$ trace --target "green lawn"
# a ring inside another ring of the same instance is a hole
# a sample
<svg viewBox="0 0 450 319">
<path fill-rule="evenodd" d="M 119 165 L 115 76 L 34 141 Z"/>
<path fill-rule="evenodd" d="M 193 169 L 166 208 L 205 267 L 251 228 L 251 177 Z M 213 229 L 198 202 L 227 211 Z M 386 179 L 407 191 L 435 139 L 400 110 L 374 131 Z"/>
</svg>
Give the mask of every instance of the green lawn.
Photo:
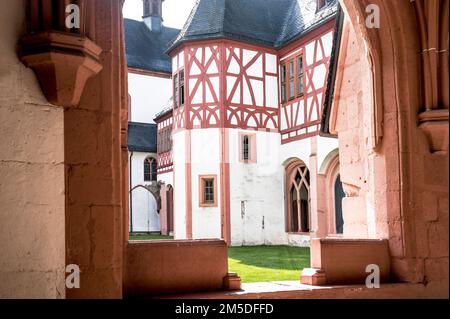
<svg viewBox="0 0 450 319">
<path fill-rule="evenodd" d="M 143 240 L 154 240 L 152 241 L 159 240 L 173 240 L 173 236 L 154 235 L 130 235 L 130 241 Z"/>
<path fill-rule="evenodd" d="M 235 272 L 240 276 L 243 283 L 296 280 L 300 279 L 301 270 L 310 266 L 310 248 L 282 246 L 256 246 L 254 247 L 230 247 L 228 252 L 229 256 L 229 268 L 230 272 Z"/>
</svg>

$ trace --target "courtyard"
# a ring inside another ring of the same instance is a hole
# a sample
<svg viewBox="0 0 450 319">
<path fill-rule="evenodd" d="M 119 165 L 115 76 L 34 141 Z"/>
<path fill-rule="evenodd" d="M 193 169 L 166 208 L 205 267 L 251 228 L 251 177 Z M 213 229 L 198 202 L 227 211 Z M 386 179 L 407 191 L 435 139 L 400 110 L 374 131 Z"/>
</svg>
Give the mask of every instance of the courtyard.
<svg viewBox="0 0 450 319">
<path fill-rule="evenodd" d="M 306 247 L 278 246 L 243 246 L 241 247 L 230 247 L 228 250 L 228 262 L 230 272 L 235 272 L 240 276 L 243 283 L 271 282 L 278 281 L 299 281 L 302 269 L 309 267 L 310 261 L 310 249 Z M 173 236 L 151 235 L 130 235 L 130 241 L 136 241 L 143 240 L 150 241 L 173 240 Z"/>
</svg>

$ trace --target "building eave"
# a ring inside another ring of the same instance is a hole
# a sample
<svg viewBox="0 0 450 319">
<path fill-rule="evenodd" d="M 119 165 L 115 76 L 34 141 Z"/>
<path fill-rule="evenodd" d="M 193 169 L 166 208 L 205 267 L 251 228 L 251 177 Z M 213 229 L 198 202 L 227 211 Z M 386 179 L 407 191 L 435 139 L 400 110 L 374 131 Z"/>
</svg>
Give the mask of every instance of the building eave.
<svg viewBox="0 0 450 319">
<path fill-rule="evenodd" d="M 320 128 L 320 136 L 329 137 L 337 137 L 337 135 L 330 133 L 329 126 L 330 116 L 334 98 L 336 77 L 341 43 L 344 20 L 345 16 L 343 11 L 339 5 L 338 12 L 336 18 L 337 22 L 335 26 L 334 38 L 333 39 L 332 55 L 330 60 L 329 71 L 327 82 L 327 86 L 325 94 L 325 99 L 322 116 Z"/>
</svg>

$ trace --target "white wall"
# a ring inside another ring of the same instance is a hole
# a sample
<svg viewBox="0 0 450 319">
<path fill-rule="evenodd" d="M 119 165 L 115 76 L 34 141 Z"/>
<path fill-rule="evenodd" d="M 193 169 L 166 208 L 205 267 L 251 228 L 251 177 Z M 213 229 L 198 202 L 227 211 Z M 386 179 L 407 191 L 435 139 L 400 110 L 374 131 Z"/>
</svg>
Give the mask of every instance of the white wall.
<svg viewBox="0 0 450 319">
<path fill-rule="evenodd" d="M 157 211 L 157 203 L 155 198 L 150 192 L 143 188 L 140 187 L 133 190 L 132 195 L 132 207 L 130 206 L 132 210 L 132 222 L 130 218 L 130 224 L 133 223 L 133 232 L 160 232 L 160 217 Z M 149 156 L 156 158 L 156 154 L 152 153 L 134 152 L 130 163 L 131 165 L 131 181 L 130 183 L 131 189 L 139 185 L 145 186 L 150 184 L 152 182 L 144 182 L 144 160 Z"/>
<path fill-rule="evenodd" d="M 172 96 L 172 80 L 165 78 L 129 73 L 128 78 L 129 93 L 131 97 L 132 106 L 131 111 L 131 122 L 154 123 L 153 119 L 161 110 L 169 104 L 169 101 Z"/>
<path fill-rule="evenodd" d="M 173 176 L 174 198 L 174 239 L 186 239 L 186 187 L 185 180 L 186 176 L 185 171 L 185 167 L 186 149 L 185 144 L 186 134 L 190 133 L 186 131 L 181 131 L 173 133 L 173 153 L 174 169 Z"/>
<path fill-rule="evenodd" d="M 164 173 L 158 174 L 158 181 L 163 183 L 167 186 L 170 185 L 173 187 L 174 182 L 173 173 L 174 172 L 168 172 Z"/>
<path fill-rule="evenodd" d="M 232 245 L 274 245 L 287 244 L 287 236 L 285 231 L 284 195 L 282 186 L 284 182 L 284 169 L 279 155 L 280 143 L 280 137 L 279 133 L 256 132 L 257 163 L 239 163 L 239 134 L 245 130 L 229 130 L 231 207 L 231 227 Z M 256 131 L 247 131 L 252 134 Z"/>
<path fill-rule="evenodd" d="M 191 135 L 191 153 L 192 175 L 192 220 L 193 238 L 198 239 L 221 238 L 221 226 L 220 183 L 220 147 L 219 143 L 220 137 L 220 129 L 203 129 L 201 130 L 192 130 Z M 217 198 L 217 207 L 200 207 L 199 198 L 199 179 L 201 175 L 215 175 L 217 178 L 217 187 L 215 195 Z"/>
</svg>

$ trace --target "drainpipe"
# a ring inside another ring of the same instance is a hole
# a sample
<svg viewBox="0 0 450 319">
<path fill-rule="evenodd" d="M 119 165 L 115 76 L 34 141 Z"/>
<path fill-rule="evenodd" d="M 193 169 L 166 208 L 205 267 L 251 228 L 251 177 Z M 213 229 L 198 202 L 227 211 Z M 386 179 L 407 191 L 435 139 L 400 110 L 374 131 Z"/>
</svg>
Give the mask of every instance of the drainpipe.
<svg viewBox="0 0 450 319">
<path fill-rule="evenodd" d="M 130 233 L 133 233 L 133 199 L 132 192 L 131 190 L 129 195 L 130 201 Z M 130 191 L 132 188 L 132 160 L 134 152 L 131 152 L 130 155 L 129 163 L 130 167 L 129 172 L 129 179 L 130 187 L 129 185 Z"/>
</svg>

